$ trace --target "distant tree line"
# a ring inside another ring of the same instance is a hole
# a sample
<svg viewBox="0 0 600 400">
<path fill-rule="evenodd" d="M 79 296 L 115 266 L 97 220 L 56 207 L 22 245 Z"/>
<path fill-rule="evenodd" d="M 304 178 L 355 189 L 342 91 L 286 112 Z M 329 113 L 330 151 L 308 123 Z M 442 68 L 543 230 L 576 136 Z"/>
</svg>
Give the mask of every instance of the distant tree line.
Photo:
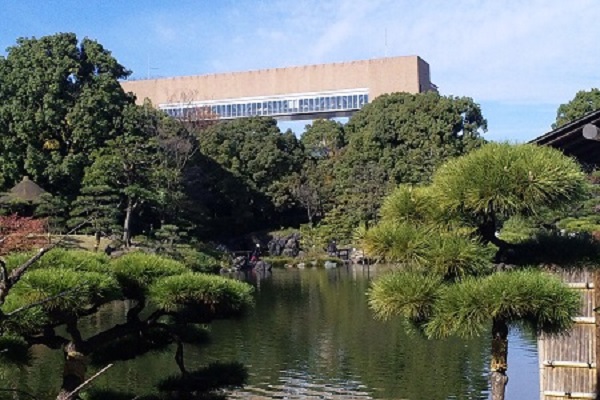
<svg viewBox="0 0 600 400">
<path fill-rule="evenodd" d="M 134 95 L 124 92 L 119 82 L 130 74 L 101 44 L 87 38 L 80 41 L 70 32 L 45 37 L 19 39 L 0 61 L 0 189 L 7 191 L 26 175 L 50 193 L 37 208 L 36 215 L 48 217 L 54 231 L 63 231 L 85 219 L 93 218 L 92 231 L 118 232 L 127 243 L 133 235 L 154 233 L 167 226 L 200 238 L 216 239 L 263 229 L 310 222 L 312 226 L 327 225 L 339 236 L 348 235 L 358 224 L 375 222 L 383 196 L 398 184 L 428 181 L 434 169 L 445 160 L 465 153 L 481 145 L 486 122 L 478 105 L 468 98 L 444 96 L 434 93 L 415 94 L 399 93 L 381 96 L 354 115 L 346 125 L 332 121 L 318 120 L 307 126 L 300 138 L 290 131 L 281 132 L 272 118 L 252 118 L 202 124 L 193 124 L 171 118 L 148 102 L 136 104 Z M 8 214 L 18 208 L 15 204 L 3 204 L 3 211 Z"/>
<path fill-rule="evenodd" d="M 130 74 L 100 43 L 86 38 L 80 41 L 70 32 L 39 38 L 21 38 L 0 61 L 0 190 L 8 190 L 26 175 L 50 193 L 37 208 L 37 215 L 50 218 L 52 230 L 61 231 L 92 216 L 94 223 L 90 230 L 119 233 L 127 243 L 133 234 L 157 232 L 166 227 L 205 239 L 217 239 L 258 230 L 306 223 L 323 229 L 326 236 L 349 237 L 356 226 L 375 224 L 382 199 L 398 184 L 428 183 L 435 168 L 447 160 L 467 153 L 483 144 L 487 124 L 478 105 L 471 98 L 440 95 L 432 92 L 420 94 L 398 93 L 380 96 L 354 115 L 346 125 L 330 120 L 317 120 L 307 126 L 299 138 L 292 131 L 281 132 L 272 118 L 251 118 L 226 121 L 211 120 L 201 124 L 171 118 L 148 102 L 136 105 L 133 94 L 124 92 L 119 82 Z M 578 93 L 573 100 L 559 107 L 555 126 L 560 126 L 598 108 L 600 101 L 597 89 Z M 20 208 L 14 204 L 3 204 L 5 214 Z"/>
</svg>

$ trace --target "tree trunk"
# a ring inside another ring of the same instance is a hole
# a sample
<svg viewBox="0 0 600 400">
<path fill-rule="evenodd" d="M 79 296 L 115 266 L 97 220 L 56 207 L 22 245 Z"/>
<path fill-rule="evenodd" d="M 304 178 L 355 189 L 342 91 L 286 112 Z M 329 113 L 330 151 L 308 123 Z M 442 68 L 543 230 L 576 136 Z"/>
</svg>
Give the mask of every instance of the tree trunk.
<svg viewBox="0 0 600 400">
<path fill-rule="evenodd" d="M 492 336 L 491 362 L 490 373 L 491 400 L 505 400 L 505 391 L 508 378 L 506 375 L 508 350 L 508 327 L 505 321 L 500 319 L 493 319 Z"/>
<path fill-rule="evenodd" d="M 73 400 L 69 394 L 85 381 L 85 375 L 87 368 L 87 357 L 82 353 L 78 349 L 74 342 L 70 342 L 64 349 L 65 357 L 65 361 L 63 373 L 63 380 L 61 389 L 56 399 L 59 400 Z"/>
<path fill-rule="evenodd" d="M 133 202 L 131 198 L 128 198 L 127 203 L 126 213 L 123 228 L 123 238 L 122 236 L 123 243 L 126 247 L 130 247 L 131 237 L 130 227 L 133 210 Z"/>
</svg>

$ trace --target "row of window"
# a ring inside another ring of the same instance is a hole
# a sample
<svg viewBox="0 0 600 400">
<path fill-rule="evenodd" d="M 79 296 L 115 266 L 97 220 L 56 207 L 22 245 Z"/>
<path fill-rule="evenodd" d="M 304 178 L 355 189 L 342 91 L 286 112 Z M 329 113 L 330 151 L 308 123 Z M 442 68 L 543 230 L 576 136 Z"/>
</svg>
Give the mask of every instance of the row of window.
<svg viewBox="0 0 600 400">
<path fill-rule="evenodd" d="M 334 111 L 358 110 L 368 103 L 368 94 L 354 95 L 342 95 L 322 97 L 317 97 L 288 100 L 278 100 L 258 102 L 252 102 L 228 104 L 215 104 L 207 106 L 195 105 L 197 106 L 174 108 L 164 108 L 165 112 L 173 117 L 180 118 L 198 118 L 217 115 L 220 118 L 232 118 L 258 116 L 272 116 L 285 115 L 297 113 L 308 113 Z"/>
</svg>

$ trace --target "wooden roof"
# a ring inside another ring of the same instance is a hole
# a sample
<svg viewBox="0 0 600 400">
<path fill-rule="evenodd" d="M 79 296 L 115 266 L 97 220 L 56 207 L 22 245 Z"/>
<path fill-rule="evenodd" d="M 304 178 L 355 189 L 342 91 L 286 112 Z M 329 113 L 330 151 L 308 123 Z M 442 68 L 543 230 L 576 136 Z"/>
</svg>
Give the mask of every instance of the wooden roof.
<svg viewBox="0 0 600 400">
<path fill-rule="evenodd" d="M 583 127 L 590 124 L 600 127 L 600 109 L 588 114 L 581 118 L 558 128 L 530 141 L 532 143 L 549 146 L 559 149 L 566 155 L 576 158 L 582 164 L 591 168 L 600 166 L 600 141 L 586 139 L 583 135 Z"/>
</svg>

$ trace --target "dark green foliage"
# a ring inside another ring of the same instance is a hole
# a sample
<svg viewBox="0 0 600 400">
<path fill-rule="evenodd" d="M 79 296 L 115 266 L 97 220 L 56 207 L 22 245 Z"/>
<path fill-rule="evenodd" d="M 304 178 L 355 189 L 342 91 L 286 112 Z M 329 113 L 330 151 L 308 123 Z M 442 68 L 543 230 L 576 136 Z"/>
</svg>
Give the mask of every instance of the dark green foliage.
<svg viewBox="0 0 600 400">
<path fill-rule="evenodd" d="M 221 267 L 221 263 L 219 259 L 213 256 L 198 250 L 196 250 L 192 247 L 183 247 L 178 249 L 179 259 L 189 268 L 194 272 L 207 273 L 218 273 Z"/>
<path fill-rule="evenodd" d="M 303 134 L 301 140 L 309 156 L 318 159 L 332 158 L 346 146 L 347 142 L 344 131 L 344 127 L 341 123 L 329 120 L 318 119 L 313 121 L 311 125 L 307 125 Z"/>
<path fill-rule="evenodd" d="M 102 253 L 93 252 L 82 250 L 77 250 L 55 249 L 47 254 L 32 267 L 36 269 L 58 268 L 78 271 L 84 271 L 102 273 L 111 273 L 110 258 Z"/>
<path fill-rule="evenodd" d="M 52 193 L 72 194 L 82 177 L 84 167 L 90 163 L 89 155 L 107 140 L 115 136 L 121 127 L 120 115 L 124 106 L 132 103 L 132 99 L 124 93 L 118 81 L 130 74 L 98 43 L 86 38 L 79 43 L 75 35 L 70 33 L 63 33 L 36 39 L 19 39 L 16 45 L 8 49 L 6 58 L 0 58 L 0 129 L 2 136 L 0 143 L 0 174 L 6 187 L 12 185 L 23 175 L 27 175 Z"/>
<path fill-rule="evenodd" d="M 593 88 L 588 91 L 579 91 L 572 100 L 565 104 L 561 104 L 558 109 L 555 123 L 552 124 L 552 129 L 556 129 L 578 119 L 591 112 L 600 109 L 600 90 L 597 88 Z"/>
<path fill-rule="evenodd" d="M 33 270 L 29 272 L 15 285 L 2 308 L 5 313 L 22 306 L 46 299 L 51 296 L 66 292 L 63 296 L 46 302 L 39 306 L 46 312 L 52 315 L 56 314 L 63 315 L 78 315 L 91 305 L 103 303 L 119 297 L 120 289 L 117 281 L 111 275 L 94 272 L 75 271 L 56 267 Z"/>
<path fill-rule="evenodd" d="M 422 268 L 426 268 L 429 272 L 443 276 L 445 280 L 449 281 L 462 279 L 469 276 L 479 276 L 491 273 L 491 261 L 497 251 L 496 247 L 490 244 L 484 245 L 477 239 L 454 233 L 441 233 L 433 232 L 427 239 L 427 246 L 423 256 L 426 262 Z"/>
<path fill-rule="evenodd" d="M 302 146 L 291 131 L 281 133 L 277 127 L 275 120 L 267 118 L 246 118 L 217 124 L 209 128 L 199 136 L 200 150 L 203 154 L 218 162 L 221 166 L 232 173 L 251 189 L 265 194 L 276 208 L 283 209 L 290 207 L 292 200 L 286 187 L 286 179 L 291 173 L 299 171 L 303 160 Z"/>
<path fill-rule="evenodd" d="M 514 247 L 514 251 L 507 255 L 507 262 L 515 264 L 526 265 L 556 265 L 564 268 L 575 267 L 593 266 L 597 264 L 600 259 L 600 244 L 597 240 L 586 234 L 582 234 L 570 236 L 551 232 L 547 233 L 541 232 L 534 237 L 517 243 Z"/>
<path fill-rule="evenodd" d="M 371 287 L 368 292 L 370 306 L 378 317 L 384 319 L 389 319 L 394 316 L 400 315 L 416 322 L 424 321 L 431 317 L 434 305 L 438 297 L 441 286 L 443 282 L 441 276 L 416 272 L 400 271 L 384 275 L 378 279 Z"/>
<path fill-rule="evenodd" d="M 548 207 L 560 208 L 582 199 L 586 193 L 585 176 L 576 161 L 565 156 L 559 151 L 550 147 L 542 147 L 530 144 L 514 145 L 506 143 L 491 143 L 463 157 L 447 162 L 434 174 L 433 183 L 436 193 L 435 197 L 441 206 L 457 213 L 466 213 L 488 218 L 508 217 L 518 214 L 527 215 L 537 213 Z"/>
<path fill-rule="evenodd" d="M 16 335 L 4 334 L 0 338 L 0 360 L 17 365 L 29 365 L 32 357 L 28 344 L 23 338 Z"/>
<path fill-rule="evenodd" d="M 267 224 L 285 224 L 286 217 L 293 218 L 296 205 L 294 195 L 294 176 L 301 168 L 304 158 L 303 150 L 301 144 L 292 132 L 280 132 L 274 120 L 267 118 L 250 118 L 218 123 L 199 134 L 200 154 L 185 172 L 185 185 L 189 209 L 195 224 L 207 226 L 216 233 L 229 236 L 259 230 Z"/>
<path fill-rule="evenodd" d="M 351 119 L 345 129 L 349 145 L 346 156 L 350 164 L 374 162 L 386 171 L 386 178 L 395 183 L 419 183 L 427 180 L 438 165 L 449 158 L 464 154 L 479 146 L 484 142 L 479 136 L 488 127 L 478 105 L 468 98 L 448 97 L 432 92 L 420 94 L 399 93 L 388 95 L 382 95 L 366 106 Z"/>
<path fill-rule="evenodd" d="M 427 244 L 428 231 L 407 223 L 396 223 L 384 221 L 366 232 L 364 242 L 365 246 L 364 250 L 371 256 L 381 258 L 391 262 L 407 265 L 418 265 L 424 262 L 423 256 L 426 251 Z"/>
<path fill-rule="evenodd" d="M 428 335 L 434 337 L 444 337 L 455 334 L 466 337 L 481 334 L 488 329 L 492 319 L 500 319 L 509 324 L 525 324 L 538 333 L 543 332 L 548 334 L 561 333 L 569 329 L 573 323 L 572 317 L 578 313 L 580 306 L 580 295 L 567 287 L 557 278 L 543 272 L 530 270 L 499 273 L 480 279 L 469 279 L 444 289 L 436 303 L 434 315 L 425 329 Z"/>
<path fill-rule="evenodd" d="M 147 292 L 149 286 L 159 278 L 174 275 L 183 274 L 189 270 L 180 262 L 164 257 L 137 252 L 132 252 L 116 259 L 112 264 L 112 269 L 116 278 L 123 287 L 127 295 L 137 297 Z"/>
<path fill-rule="evenodd" d="M 85 175 L 80 193 L 72 204 L 69 223 L 70 226 L 76 226 L 85 221 L 90 221 L 89 225 L 84 226 L 81 232 L 94 234 L 97 232 L 103 232 L 107 235 L 118 229 L 118 222 L 117 218 L 120 214 L 120 210 L 118 206 L 120 200 L 116 190 L 105 184 L 96 184 L 93 174 L 89 171 Z"/>
<path fill-rule="evenodd" d="M 297 261 L 297 259 L 290 257 L 274 256 L 276 257 L 263 257 L 262 260 L 266 262 L 272 266 L 274 268 L 282 268 L 288 265 L 294 265 Z"/>
<path fill-rule="evenodd" d="M 325 223 L 334 223 L 339 219 L 330 214 L 340 214 L 354 228 L 363 223 L 377 222 L 379 209 L 385 196 L 399 183 L 415 184 L 429 181 L 435 168 L 450 158 L 465 154 L 485 142 L 480 136 L 486 129 L 487 124 L 478 106 L 470 98 L 446 97 L 433 92 L 420 94 L 398 93 L 380 96 L 353 116 L 343 130 L 343 143 L 347 143 L 343 149 L 329 158 L 319 161 L 318 166 L 326 188 L 328 176 L 333 176 L 334 188 L 332 193 L 324 198 L 327 203 L 322 207 L 326 210 Z M 337 234 L 337 238 L 347 234 L 347 228 Z M 316 139 L 311 137 L 310 144 Z"/>
<path fill-rule="evenodd" d="M 166 311 L 185 311 L 186 315 L 194 321 L 201 322 L 215 318 L 221 318 L 241 313 L 252 301 L 253 288 L 245 283 L 217 276 L 194 273 L 186 273 L 181 275 L 168 276 L 157 280 L 150 288 L 149 299 L 158 307 Z"/>
<path fill-rule="evenodd" d="M 33 215 L 37 218 L 46 218 L 48 223 L 48 231 L 52 234 L 64 233 L 66 228 L 68 213 L 68 203 L 64 197 L 57 196 L 53 196 L 48 193 L 41 194 L 39 206 L 38 204 Z"/>
</svg>

